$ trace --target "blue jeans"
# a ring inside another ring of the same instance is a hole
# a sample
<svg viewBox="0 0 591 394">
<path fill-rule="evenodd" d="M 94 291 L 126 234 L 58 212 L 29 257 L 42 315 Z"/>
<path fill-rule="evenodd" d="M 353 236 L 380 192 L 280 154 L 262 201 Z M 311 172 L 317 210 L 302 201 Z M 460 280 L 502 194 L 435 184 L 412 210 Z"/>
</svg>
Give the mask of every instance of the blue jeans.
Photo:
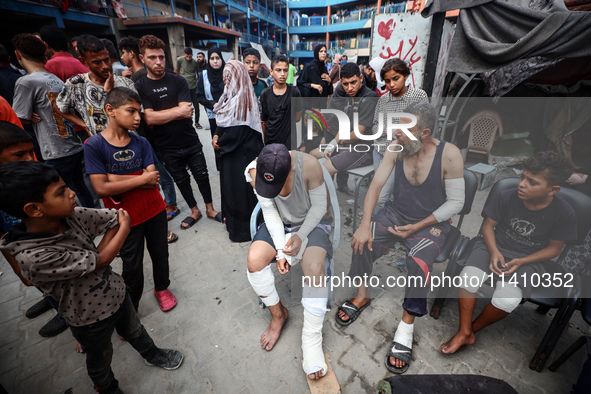
<svg viewBox="0 0 591 394">
<path fill-rule="evenodd" d="M 177 204 L 176 197 L 176 192 L 174 186 L 174 182 L 171 176 L 164 166 L 161 162 L 157 161 L 155 164 L 156 169 L 160 175 L 160 183 L 164 196 L 165 201 L 168 206 L 175 205 Z"/>
<path fill-rule="evenodd" d="M 84 181 L 84 175 L 85 175 L 82 162 L 83 156 L 83 150 L 73 155 L 51 160 L 47 160 L 44 162 L 57 170 L 68 187 L 76 192 L 81 205 L 85 207 L 89 207 L 94 208 L 95 206 L 92 196 Z"/>
<path fill-rule="evenodd" d="M 112 393 L 118 389 L 118 382 L 115 378 L 110 366 L 113 353 L 111 338 L 114 330 L 135 349 L 139 352 L 144 359 L 148 360 L 156 356 L 158 349 L 140 321 L 128 294 L 126 294 L 123 304 L 113 315 L 99 322 L 80 327 L 70 326 L 72 334 L 86 352 L 86 359 L 87 371 L 98 393 Z"/>
</svg>

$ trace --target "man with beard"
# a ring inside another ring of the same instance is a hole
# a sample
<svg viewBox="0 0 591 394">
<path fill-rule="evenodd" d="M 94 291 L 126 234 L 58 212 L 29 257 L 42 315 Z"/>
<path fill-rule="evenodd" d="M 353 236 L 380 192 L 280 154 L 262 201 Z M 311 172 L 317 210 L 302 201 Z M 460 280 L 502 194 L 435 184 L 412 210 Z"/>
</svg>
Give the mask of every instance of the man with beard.
<svg viewBox="0 0 591 394">
<path fill-rule="evenodd" d="M 206 213 L 209 218 L 221 221 L 221 214 L 213 208 L 211 187 L 209 181 L 207 166 L 199 138 L 192 124 L 192 119 L 194 110 L 191 100 L 190 90 L 186 80 L 182 76 L 165 71 L 165 45 L 163 41 L 152 35 L 145 35 L 139 40 L 140 59 L 144 64 L 148 72 L 147 77 L 140 79 L 135 85 L 142 101 L 146 123 L 153 128 L 153 136 L 154 144 L 158 149 L 164 161 L 165 167 L 173 178 L 191 211 L 189 215 L 181 222 L 181 229 L 188 229 L 203 217 L 194 196 L 187 167 L 191 170 L 206 206 Z"/>
<path fill-rule="evenodd" d="M 104 107 L 107 93 L 115 87 L 125 87 L 136 91 L 133 82 L 128 78 L 114 76 L 109 55 L 103 42 L 95 36 L 89 35 L 81 35 L 77 41 L 77 49 L 80 54 L 79 60 L 90 69 L 89 73 L 78 74 L 68 79 L 56 100 L 57 107 L 62 112 L 64 117 L 85 129 L 91 137 L 103 131 L 108 123 L 108 118 L 104 111 Z M 70 109 L 75 109 L 82 118 L 70 114 Z"/>
<path fill-rule="evenodd" d="M 411 360 L 414 319 L 427 313 L 427 298 L 429 278 L 434 260 L 439 254 L 450 227 L 450 219 L 462 209 L 464 201 L 463 161 L 459 149 L 452 144 L 433 138 L 432 134 L 437 120 L 435 110 L 429 104 L 420 102 L 409 105 L 404 112 L 408 117 L 401 118 L 401 126 L 409 122 L 409 128 L 395 130 L 396 143 L 389 146 L 368 190 L 364 204 L 364 215 L 360 226 L 354 234 L 351 242 L 353 250 L 352 263 L 349 273 L 352 283 L 361 283 L 354 298 L 344 303 L 339 309 L 335 320 L 342 326 L 350 325 L 371 302 L 367 285 L 374 261 L 385 254 L 398 242 L 403 243 L 407 249 L 406 264 L 407 276 L 402 319 L 398 326 L 393 342 L 385 360 L 386 368 L 395 373 L 402 373 L 407 370 Z M 380 191 L 392 171 L 394 175 L 394 201 L 389 201 L 372 219 L 371 215 L 377 202 Z M 414 115 L 416 122 L 409 116 Z"/>
</svg>

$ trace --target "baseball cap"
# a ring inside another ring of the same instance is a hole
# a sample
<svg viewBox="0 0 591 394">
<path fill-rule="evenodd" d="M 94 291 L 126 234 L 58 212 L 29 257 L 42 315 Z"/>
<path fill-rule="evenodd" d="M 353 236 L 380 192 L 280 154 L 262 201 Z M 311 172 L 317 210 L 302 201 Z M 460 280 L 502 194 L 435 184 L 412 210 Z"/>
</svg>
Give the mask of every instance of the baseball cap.
<svg viewBox="0 0 591 394">
<path fill-rule="evenodd" d="M 279 194 L 291 170 L 291 156 L 285 145 L 281 144 L 271 144 L 264 147 L 260 153 L 257 160 L 257 172 L 255 182 L 255 188 L 257 193 L 261 196 L 267 198 L 274 198 Z"/>
</svg>

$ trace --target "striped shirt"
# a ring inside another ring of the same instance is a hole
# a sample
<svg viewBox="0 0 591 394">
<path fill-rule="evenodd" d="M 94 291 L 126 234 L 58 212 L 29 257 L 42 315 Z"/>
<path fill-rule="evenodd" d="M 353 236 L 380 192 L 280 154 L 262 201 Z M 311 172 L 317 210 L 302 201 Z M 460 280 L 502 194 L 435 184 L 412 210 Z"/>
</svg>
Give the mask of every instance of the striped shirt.
<svg viewBox="0 0 591 394">
<path fill-rule="evenodd" d="M 386 134 L 386 127 L 385 127 L 387 119 L 386 114 L 394 112 L 403 112 L 409 104 L 416 102 L 429 102 L 428 97 L 425 91 L 421 89 L 416 89 L 409 86 L 406 92 L 400 97 L 394 97 L 390 92 L 380 97 L 376 106 L 373 120 L 372 133 L 374 135 L 378 134 L 379 116 L 380 112 L 383 116 L 382 123 L 384 128 L 382 131 L 381 135 L 374 143 L 378 153 L 383 155 L 391 141 L 387 139 Z M 398 122 L 396 118 L 393 121 Z"/>
</svg>

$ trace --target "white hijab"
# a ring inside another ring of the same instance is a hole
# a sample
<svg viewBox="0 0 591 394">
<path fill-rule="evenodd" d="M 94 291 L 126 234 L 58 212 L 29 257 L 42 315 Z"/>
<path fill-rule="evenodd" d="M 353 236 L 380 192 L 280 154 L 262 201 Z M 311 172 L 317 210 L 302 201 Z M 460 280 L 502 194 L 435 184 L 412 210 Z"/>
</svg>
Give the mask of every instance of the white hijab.
<svg viewBox="0 0 591 394">
<path fill-rule="evenodd" d="M 243 63 L 235 60 L 230 60 L 225 66 L 223 71 L 224 91 L 213 111 L 216 115 L 216 122 L 218 127 L 228 127 L 246 125 L 262 134 L 261 122 L 258 107 L 258 103 L 251 80 Z"/>
</svg>

